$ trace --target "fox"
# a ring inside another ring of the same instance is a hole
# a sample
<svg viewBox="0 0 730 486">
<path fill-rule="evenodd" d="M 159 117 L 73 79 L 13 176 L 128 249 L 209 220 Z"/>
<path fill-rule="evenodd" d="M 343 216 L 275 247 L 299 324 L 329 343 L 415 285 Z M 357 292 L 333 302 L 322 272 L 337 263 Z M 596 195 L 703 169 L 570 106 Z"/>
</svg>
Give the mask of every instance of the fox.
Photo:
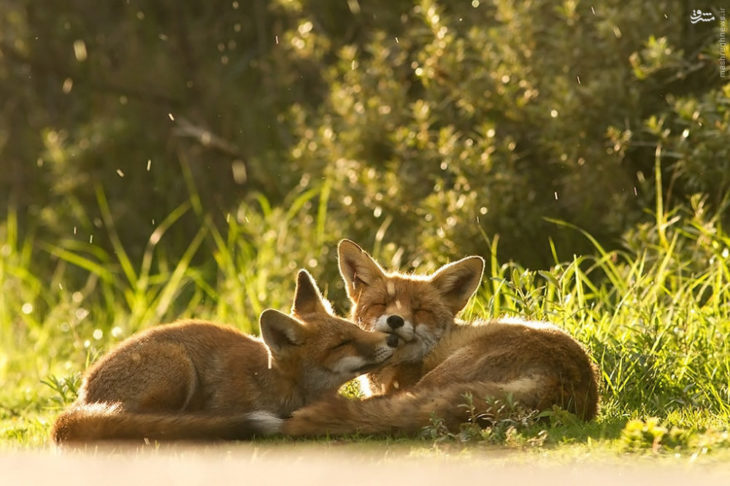
<svg viewBox="0 0 730 486">
<path fill-rule="evenodd" d="M 385 363 L 393 355 L 398 343 L 396 335 L 379 332 L 368 332 L 332 313 L 330 304 L 322 296 L 314 280 L 305 269 L 298 273 L 291 316 L 269 308 L 260 315 L 261 339 L 248 336 L 234 328 L 211 322 L 190 320 L 155 327 L 127 339 L 100 359 L 86 372 L 76 401 L 59 415 L 52 428 L 51 438 L 57 444 L 103 440 L 241 440 L 278 433 L 281 417 L 290 415 L 294 410 L 334 393 L 346 382 Z"/>
<path fill-rule="evenodd" d="M 480 411 L 478 421 L 494 419 L 506 409 L 498 404 L 517 404 L 527 410 L 542 411 L 558 406 L 589 422 L 598 414 L 598 368 L 583 346 L 553 324 L 512 319 L 462 321 L 455 318 L 479 287 L 484 269 L 484 259 L 479 256 L 470 256 L 443 266 L 431 275 L 422 275 L 387 272 L 362 248 L 351 240 L 342 240 L 338 246 L 339 269 L 352 304 L 351 319 L 365 331 L 394 333 L 401 342 L 389 361 L 367 375 L 369 397 L 359 400 L 331 396 L 296 411 L 280 425 L 280 432 L 292 437 L 303 436 L 363 434 L 372 435 L 413 435 L 421 432 L 437 418 L 451 431 L 455 431 L 463 424 L 475 419 L 474 410 Z"/>
</svg>

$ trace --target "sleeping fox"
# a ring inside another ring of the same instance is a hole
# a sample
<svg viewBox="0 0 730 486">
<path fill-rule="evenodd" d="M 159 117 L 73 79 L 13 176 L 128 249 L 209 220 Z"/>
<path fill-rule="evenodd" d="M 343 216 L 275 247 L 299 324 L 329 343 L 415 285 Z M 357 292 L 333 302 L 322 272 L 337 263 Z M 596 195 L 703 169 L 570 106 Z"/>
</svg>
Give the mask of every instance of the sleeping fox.
<svg viewBox="0 0 730 486">
<path fill-rule="evenodd" d="M 338 249 L 339 268 L 352 304 L 352 319 L 367 331 L 394 333 L 402 341 L 391 360 L 368 375 L 371 390 L 380 395 L 362 400 L 348 400 L 335 395 L 298 410 L 282 425 L 282 432 L 291 436 L 358 433 L 373 434 L 416 434 L 438 416 L 452 431 L 471 418 L 469 408 L 463 406 L 466 395 L 470 396 L 474 406 L 488 414 L 496 399 L 505 402 L 513 400 L 530 409 L 543 410 L 557 405 L 574 413 L 586 421 L 597 415 L 598 399 L 597 368 L 582 346 L 567 334 L 551 324 L 516 320 L 457 322 L 455 317 L 478 287 L 483 273 L 484 262 L 481 257 L 471 256 L 444 266 L 431 275 L 410 275 L 385 272 L 368 254 L 352 241 L 342 240 Z"/>
<path fill-rule="evenodd" d="M 380 366 L 392 356 L 398 341 L 397 336 L 379 332 L 367 332 L 352 323 L 334 316 L 308 273 L 302 269 L 298 277 L 291 317 L 272 309 L 264 311 L 259 318 L 263 341 L 247 336 L 232 328 L 201 321 L 185 321 L 153 328 L 126 340 L 91 367 L 86 374 L 77 401 L 60 415 L 53 426 L 52 437 L 55 442 L 132 439 L 181 440 L 241 439 L 278 432 L 281 421 L 276 417 L 288 416 L 296 409 L 335 392 L 342 384 L 363 373 Z"/>
</svg>

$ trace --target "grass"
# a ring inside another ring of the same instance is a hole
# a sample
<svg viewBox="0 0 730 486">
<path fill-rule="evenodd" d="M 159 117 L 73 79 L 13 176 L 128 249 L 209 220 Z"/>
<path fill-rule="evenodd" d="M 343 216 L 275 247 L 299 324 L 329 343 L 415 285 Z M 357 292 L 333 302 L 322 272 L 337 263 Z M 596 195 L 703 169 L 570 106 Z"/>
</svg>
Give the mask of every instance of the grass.
<svg viewBox="0 0 730 486">
<path fill-rule="evenodd" d="M 585 425 L 561 410 L 548 411 L 540 417 L 518 412 L 488 428 L 466 423 L 459 433 L 449 433 L 435 420 L 418 441 L 388 440 L 386 444 L 441 451 L 487 448 L 526 451 L 539 456 L 570 457 L 631 455 L 673 458 L 719 460 L 730 456 L 730 344 L 730 240 L 716 219 L 707 215 L 700 199 L 693 199 L 691 208 L 666 213 L 659 203 L 653 221 L 626 235 L 624 251 L 607 251 L 589 235 L 596 251 L 537 272 L 499 260 L 499 238 L 483 238 L 488 265 L 483 285 L 464 313 L 465 319 L 514 315 L 552 321 L 588 346 L 602 373 L 602 408 L 597 421 Z M 273 208 L 261 197 L 254 206 L 242 205 L 222 230 L 209 221 L 191 189 L 190 203 L 177 208 L 152 232 L 142 257 L 136 262 L 123 247 L 103 192 L 98 191 L 98 204 L 113 253 L 78 237 L 54 242 L 37 241 L 32 233 L 20 234 L 15 213 L 9 212 L 0 226 L 0 415 L 0 448 L 11 449 L 48 446 L 48 430 L 56 413 L 75 398 L 82 371 L 105 350 L 142 328 L 181 317 L 206 318 L 226 322 L 255 334 L 258 314 L 266 307 L 289 308 L 297 267 L 309 267 L 341 311 L 345 307 L 333 255 L 340 234 L 335 221 L 327 220 L 326 189 L 295 193 L 284 207 Z M 182 217 L 198 217 L 201 226 L 180 258 L 172 260 L 165 252 L 165 232 Z M 388 233 L 380 230 L 374 246 L 382 262 L 398 254 L 397 248 L 382 244 Z M 353 442 L 367 444 L 368 438 L 352 438 Z M 568 231 L 581 231 L 558 221 Z M 438 256 L 424 269 L 432 269 Z"/>
</svg>

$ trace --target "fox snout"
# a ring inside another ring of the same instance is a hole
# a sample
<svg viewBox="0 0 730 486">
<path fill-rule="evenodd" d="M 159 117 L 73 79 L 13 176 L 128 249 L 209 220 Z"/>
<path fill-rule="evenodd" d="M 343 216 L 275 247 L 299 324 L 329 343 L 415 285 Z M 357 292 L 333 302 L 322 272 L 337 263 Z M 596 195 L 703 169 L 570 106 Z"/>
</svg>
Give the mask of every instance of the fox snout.
<svg viewBox="0 0 730 486">
<path fill-rule="evenodd" d="M 381 333 L 377 331 L 371 334 L 377 339 L 378 344 L 369 350 L 369 357 L 365 358 L 363 353 L 362 363 L 356 367 L 355 371 L 359 374 L 372 370 L 390 359 L 394 354 L 399 345 L 399 339 L 397 335 L 390 333 Z"/>
<path fill-rule="evenodd" d="M 406 342 L 412 341 L 414 337 L 414 324 L 397 314 L 386 314 L 380 316 L 375 323 L 375 330 L 395 335 Z"/>
<path fill-rule="evenodd" d="M 398 315 L 391 315 L 387 317 L 386 322 L 391 329 L 395 330 L 403 326 L 404 325 L 404 321 L 402 317 Z"/>
</svg>

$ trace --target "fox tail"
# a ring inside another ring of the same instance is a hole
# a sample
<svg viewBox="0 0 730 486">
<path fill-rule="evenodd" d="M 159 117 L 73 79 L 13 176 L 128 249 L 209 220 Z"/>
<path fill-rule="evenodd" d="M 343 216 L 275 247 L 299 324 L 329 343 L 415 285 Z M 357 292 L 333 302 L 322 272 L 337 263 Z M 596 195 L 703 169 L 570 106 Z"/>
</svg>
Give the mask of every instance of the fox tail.
<svg viewBox="0 0 730 486">
<path fill-rule="evenodd" d="M 281 419 L 270 413 L 262 411 L 243 414 L 219 416 L 200 414 L 131 413 L 114 404 L 82 404 L 73 406 L 58 417 L 52 429 L 51 437 L 56 444 L 103 440 L 130 440 L 137 439 L 166 440 L 237 440 L 248 439 L 254 436 L 264 436 L 273 434 L 279 431 Z"/>
<path fill-rule="evenodd" d="M 597 410 L 597 393 L 592 388 L 583 393 L 565 393 L 544 377 L 539 380 L 526 379 L 508 383 L 478 382 L 448 385 L 443 387 L 419 389 L 359 400 L 352 400 L 337 396 L 327 400 L 321 401 L 295 411 L 292 417 L 284 421 L 281 430 L 282 434 L 293 436 L 340 435 L 360 433 L 370 435 L 415 435 L 438 420 L 450 430 L 458 430 L 459 425 L 471 421 L 492 421 L 515 413 L 514 403 L 524 410 L 544 410 L 556 405 L 562 406 L 586 420 L 593 419 Z"/>
</svg>

